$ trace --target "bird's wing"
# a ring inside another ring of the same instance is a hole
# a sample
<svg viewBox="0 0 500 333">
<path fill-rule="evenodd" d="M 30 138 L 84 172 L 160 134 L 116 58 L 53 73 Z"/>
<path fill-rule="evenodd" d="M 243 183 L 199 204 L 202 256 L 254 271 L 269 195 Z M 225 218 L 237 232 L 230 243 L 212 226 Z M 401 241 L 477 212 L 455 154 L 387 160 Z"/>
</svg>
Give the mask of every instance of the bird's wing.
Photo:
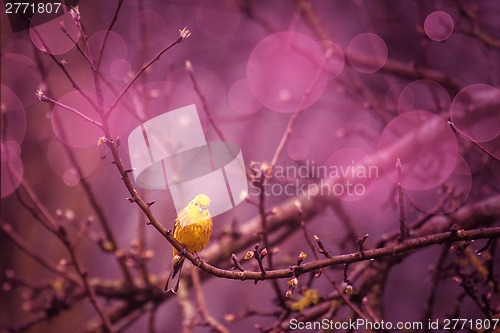
<svg viewBox="0 0 500 333">
<path fill-rule="evenodd" d="M 177 230 L 180 226 L 179 218 L 177 217 L 176 217 L 173 228 L 172 233 L 175 235 L 176 228 Z"/>
</svg>

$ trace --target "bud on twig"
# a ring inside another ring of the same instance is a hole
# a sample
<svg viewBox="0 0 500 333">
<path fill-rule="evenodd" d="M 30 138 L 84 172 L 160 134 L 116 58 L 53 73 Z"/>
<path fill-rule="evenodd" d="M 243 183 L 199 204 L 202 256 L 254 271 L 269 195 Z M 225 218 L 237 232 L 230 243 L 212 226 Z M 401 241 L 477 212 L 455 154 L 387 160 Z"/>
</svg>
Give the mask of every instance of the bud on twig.
<svg viewBox="0 0 500 333">
<path fill-rule="evenodd" d="M 78 6 L 74 6 L 70 11 L 70 13 L 73 19 L 78 26 L 81 18 Z"/>
<path fill-rule="evenodd" d="M 179 32 L 181 40 L 182 41 L 188 38 L 191 34 L 190 30 L 187 29 L 187 27 L 185 27 L 181 30 L 179 30 Z"/>
</svg>

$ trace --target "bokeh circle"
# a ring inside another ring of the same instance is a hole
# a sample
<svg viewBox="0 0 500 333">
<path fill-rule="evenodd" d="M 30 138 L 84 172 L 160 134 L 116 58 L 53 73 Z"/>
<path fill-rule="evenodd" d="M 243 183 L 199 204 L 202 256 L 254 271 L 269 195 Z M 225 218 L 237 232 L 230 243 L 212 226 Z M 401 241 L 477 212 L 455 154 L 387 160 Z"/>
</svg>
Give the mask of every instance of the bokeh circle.
<svg viewBox="0 0 500 333">
<path fill-rule="evenodd" d="M 404 88 L 399 96 L 398 103 L 398 109 L 399 113 L 415 110 L 425 110 L 440 115 L 443 113 L 448 113 L 451 102 L 450 97 L 445 88 L 435 81 L 425 79 L 414 81 Z"/>
<path fill-rule="evenodd" d="M 443 183 L 427 190 L 417 191 L 407 190 L 406 192 L 410 200 L 413 204 L 424 212 L 436 214 L 447 213 L 454 211 L 462 205 L 468 197 L 471 189 L 472 181 L 471 172 L 469 167 L 465 160 L 459 155 L 457 159 L 456 165 L 453 171 Z"/>
<path fill-rule="evenodd" d="M 37 100 L 36 91 L 41 88 L 42 80 L 41 74 L 37 66 L 33 61 L 33 60 L 23 55 L 11 53 L 10 54 L 6 54 L 1 57 L 1 77 L 2 83 L 10 88 L 14 92 L 26 108 L 31 105 Z"/>
<path fill-rule="evenodd" d="M 295 112 L 301 106 L 306 109 L 319 98 L 324 91 L 327 79 L 327 71 L 324 67 L 325 54 L 319 44 L 303 34 L 292 32 L 281 32 L 268 36 L 259 42 L 250 55 L 247 65 L 247 73 L 248 83 L 255 97 L 265 106 L 272 110 L 285 113 Z"/>
<path fill-rule="evenodd" d="M 375 164 L 369 157 L 367 153 L 360 149 L 354 148 L 344 148 L 337 151 L 329 157 L 325 164 L 326 170 L 327 187 L 329 191 L 329 195 L 339 198 L 346 201 L 356 201 L 361 199 L 370 193 L 374 186 L 375 181 L 379 176 L 378 168 Z"/>
<path fill-rule="evenodd" d="M 396 160 L 400 159 L 402 163 L 401 180 L 402 187 L 406 189 L 417 190 L 429 189 L 443 182 L 455 168 L 458 152 L 458 143 L 454 133 L 443 119 L 427 111 L 409 111 L 395 118 L 389 122 L 381 133 L 378 144 L 378 161 L 388 176 L 393 182 L 397 183 Z"/>
<path fill-rule="evenodd" d="M 192 66 L 193 75 L 200 92 L 203 96 L 209 110 L 204 110 L 202 105 L 197 105 L 198 111 L 207 116 L 206 112 L 209 112 L 209 116 L 215 121 L 221 118 L 225 110 L 227 95 L 224 86 L 218 76 L 211 71 L 203 67 L 196 66 Z M 186 69 L 181 68 L 167 76 L 167 80 L 183 86 L 187 89 L 195 93 L 194 84 Z M 185 105 L 193 104 L 192 100 L 191 103 Z M 196 100 L 200 100 L 198 96 Z"/>
<path fill-rule="evenodd" d="M 117 59 L 126 59 L 128 54 L 128 50 L 127 45 L 123 37 L 119 34 L 113 31 L 109 31 L 108 34 L 100 62 L 99 67 L 99 71 L 106 73 L 110 73 L 110 68 L 113 62 Z M 103 30 L 95 33 L 90 37 L 88 42 L 94 58 L 94 61 L 97 61 L 101 46 L 107 32 Z"/>
<path fill-rule="evenodd" d="M 297 138 L 290 140 L 287 145 L 287 152 L 289 157 L 293 160 L 299 161 L 304 159 L 308 156 L 310 148 L 309 149 L 309 144 L 304 140 L 300 138 Z"/>
<path fill-rule="evenodd" d="M 10 140 L 1 143 L 1 173 L 0 196 L 3 198 L 13 193 L 19 186 L 23 177 L 24 170 L 23 163 L 21 159 L 21 148 L 17 142 Z"/>
<path fill-rule="evenodd" d="M 8 87 L 2 84 L 0 88 L 1 92 L 0 100 L 1 102 L 0 106 L 2 130 L 2 141 L 13 140 L 20 144 L 23 140 L 26 133 L 27 121 L 24 107 L 21 101 L 15 93 Z"/>
<path fill-rule="evenodd" d="M 424 22 L 424 30 L 427 36 L 431 39 L 435 41 L 443 41 L 447 39 L 452 35 L 454 28 L 454 22 L 450 15 L 445 12 L 441 11 L 435 11 L 427 16 Z"/>
<path fill-rule="evenodd" d="M 72 49 L 78 41 L 80 36 L 80 32 L 70 12 L 67 7 L 64 7 L 65 13 L 61 15 L 55 13 L 35 13 L 30 22 L 29 35 L 34 45 L 41 51 L 55 55 L 57 55 L 65 53 Z M 58 13 L 62 12 L 64 8 L 59 8 Z M 47 16 L 49 16 L 50 21 L 47 21 Z"/>
<path fill-rule="evenodd" d="M 353 68 L 362 73 L 366 73 L 367 74 L 376 72 L 383 67 L 387 60 L 388 56 L 388 50 L 385 41 L 377 35 L 373 33 L 362 33 L 352 39 L 348 46 L 347 51 L 349 62 Z"/>
<path fill-rule="evenodd" d="M 234 110 L 240 114 L 247 115 L 252 114 L 256 112 L 260 109 L 262 105 L 253 95 L 249 87 L 247 79 L 240 79 L 233 84 L 230 89 L 228 95 L 228 99 L 229 103 Z"/>
<path fill-rule="evenodd" d="M 57 137 L 63 142 L 72 147 L 87 147 L 93 145 L 97 145 L 98 140 L 103 134 L 102 130 L 95 125 L 87 121 L 73 112 L 61 106 L 55 105 L 53 109 L 51 118 L 52 126 Z M 75 109 L 82 114 L 96 121 L 100 121 L 100 118 L 89 101 L 82 96 L 78 91 L 71 91 L 58 99 L 58 102 Z M 94 98 L 93 94 L 89 92 L 85 92 L 90 98 Z"/>
<path fill-rule="evenodd" d="M 460 130 L 473 139 L 479 142 L 489 141 L 500 135 L 500 91 L 494 87 L 486 84 L 472 84 L 462 89 L 455 97 L 451 105 L 450 114 L 452 121 Z"/>
<path fill-rule="evenodd" d="M 330 80 L 335 78 L 341 74 L 344 68 L 345 62 L 345 57 L 341 47 L 337 44 L 329 40 L 328 40 L 318 42 L 322 47 L 322 48 L 326 50 L 327 59 L 327 63 L 326 67 L 328 79 Z"/>
</svg>

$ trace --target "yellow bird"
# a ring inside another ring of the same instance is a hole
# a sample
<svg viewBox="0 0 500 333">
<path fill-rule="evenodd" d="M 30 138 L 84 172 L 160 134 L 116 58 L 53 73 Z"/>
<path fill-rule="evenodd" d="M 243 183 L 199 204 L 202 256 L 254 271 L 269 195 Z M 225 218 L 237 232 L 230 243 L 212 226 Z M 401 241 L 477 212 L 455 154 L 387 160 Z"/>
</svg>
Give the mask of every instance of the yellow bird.
<svg viewBox="0 0 500 333">
<path fill-rule="evenodd" d="M 207 244 L 210 238 L 213 224 L 211 216 L 208 210 L 210 200 L 208 196 L 204 194 L 199 194 L 184 208 L 180 211 L 176 219 L 173 232 L 175 238 L 180 244 L 184 245 L 188 252 L 196 253 L 202 250 Z M 177 293 L 184 257 L 178 257 L 178 250 L 173 248 L 173 266 L 166 284 L 164 291 L 169 292 Z"/>
</svg>

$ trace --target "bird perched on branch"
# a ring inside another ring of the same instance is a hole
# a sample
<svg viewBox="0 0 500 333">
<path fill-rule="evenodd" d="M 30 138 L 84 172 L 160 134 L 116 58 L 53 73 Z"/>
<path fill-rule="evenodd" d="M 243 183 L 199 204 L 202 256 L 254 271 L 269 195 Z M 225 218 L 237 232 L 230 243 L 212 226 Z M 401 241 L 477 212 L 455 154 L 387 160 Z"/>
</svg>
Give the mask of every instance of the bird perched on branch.
<svg viewBox="0 0 500 333">
<path fill-rule="evenodd" d="M 199 194 L 184 208 L 180 211 L 176 219 L 173 232 L 174 238 L 185 247 L 185 250 L 196 254 L 206 246 L 210 238 L 213 224 L 211 216 L 208 210 L 210 200 L 208 196 L 204 194 Z M 184 257 L 180 256 L 178 251 L 174 246 L 173 253 L 173 266 L 166 284 L 164 291 L 177 293 Z"/>
</svg>

